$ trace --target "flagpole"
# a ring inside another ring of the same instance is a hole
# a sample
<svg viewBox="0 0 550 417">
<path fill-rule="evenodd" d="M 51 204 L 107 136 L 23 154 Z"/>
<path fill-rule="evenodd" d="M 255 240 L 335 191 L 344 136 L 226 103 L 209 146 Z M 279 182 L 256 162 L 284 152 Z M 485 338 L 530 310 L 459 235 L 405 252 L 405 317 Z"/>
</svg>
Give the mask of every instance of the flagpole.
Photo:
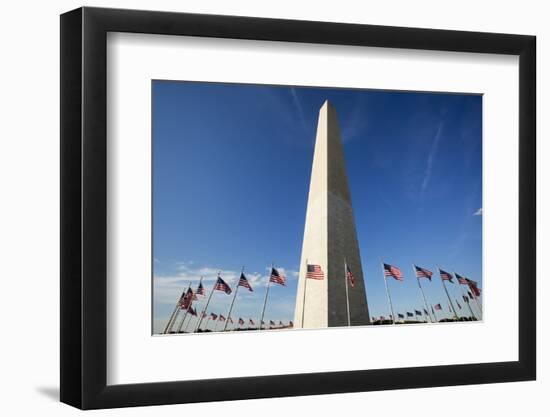
<svg viewBox="0 0 550 417">
<path fill-rule="evenodd" d="M 211 319 L 211 316 L 208 316 L 207 322 L 206 322 L 204 330 L 205 331 L 207 330 L 208 324 Z M 202 317 L 202 312 L 201 315 Z"/>
<path fill-rule="evenodd" d="M 480 319 L 484 318 L 483 317 L 483 312 L 481 306 L 481 305 L 478 300 L 478 298 L 476 294 L 472 293 L 474 297 L 474 299 L 478 308 L 480 312 L 480 317 L 481 315 Z"/>
<path fill-rule="evenodd" d="M 182 298 L 178 299 L 178 303 L 177 303 L 166 324 L 163 334 L 167 334 L 169 326 L 174 318 L 174 317 L 178 310 L 179 306 L 179 300 Z"/>
<path fill-rule="evenodd" d="M 478 320 L 478 319 L 476 315 L 473 311 L 470 304 L 470 300 L 465 292 L 464 288 L 462 289 L 463 297 L 463 301 L 467 304 L 471 314 L 472 314 L 472 317 L 476 319 L 474 320 Z"/>
<path fill-rule="evenodd" d="M 435 312 L 435 310 L 432 304 L 431 306 L 431 310 L 433 314 L 437 324 L 438 321 L 437 316 Z"/>
<path fill-rule="evenodd" d="M 218 316 L 216 320 L 214 322 L 214 327 L 213 332 L 217 332 L 216 331 L 218 324 L 219 320 L 220 322 L 220 317 Z"/>
<path fill-rule="evenodd" d="M 480 304 L 479 304 L 477 296 L 473 290 L 469 287 L 470 289 L 475 301 L 478 308 L 482 317 L 483 313 Z"/>
<path fill-rule="evenodd" d="M 237 294 L 239 288 L 240 276 L 239 277 L 235 287 L 235 291 L 234 296 L 231 303 L 228 315 L 223 331 L 226 331 L 228 325 L 229 319 L 231 316 L 232 311 L 233 307 Z M 244 266 L 243 265 L 241 272 L 241 276 L 244 272 Z"/>
<path fill-rule="evenodd" d="M 483 315 L 483 314 L 479 304 L 476 299 L 475 297 L 476 297 L 473 293 L 473 292 L 469 286 L 470 293 L 472 294 L 472 298 L 474 301 L 476 305 L 476 309 L 479 313 L 480 317 L 481 320 Z"/>
<path fill-rule="evenodd" d="M 426 311 L 428 314 L 430 318 L 430 322 L 432 322 L 432 319 L 430 315 L 429 315 L 429 311 L 425 295 L 423 290 L 421 286 L 420 280 L 417 274 L 416 273 L 416 268 L 414 264 L 413 265 L 413 272 L 414 272 L 417 279 L 417 282 L 423 298 L 425 309 L 426 307 Z"/>
<path fill-rule="evenodd" d="M 197 293 L 194 293 L 193 298 L 196 296 L 197 296 L 197 305 L 198 307 L 199 301 L 198 294 L 198 290 L 202 284 L 203 276 L 201 276 L 197 288 Z M 191 322 L 191 319 L 190 319 L 185 327 L 184 332 L 186 332 Z M 195 310 L 197 314 L 197 318 L 198 320 L 198 315 L 199 313 L 196 306 L 195 309 Z M 192 306 L 192 303 L 191 304 Z"/>
<path fill-rule="evenodd" d="M 196 295 L 197 297 L 197 301 L 195 309 L 197 316 L 197 321 L 199 318 L 198 316 L 199 312 L 197 308 L 198 308 L 199 302 L 200 300 L 198 296 L 199 296 L 198 291 L 202 284 L 203 276 L 201 276 L 199 282 L 198 286 L 197 287 L 197 291 Z M 202 296 L 201 297 L 202 299 Z"/>
<path fill-rule="evenodd" d="M 179 325 L 177 329 L 177 333 L 179 333 L 180 332 L 182 328 L 186 318 L 188 314 L 192 304 L 192 302 L 191 300 L 187 308 L 182 320 Z M 193 297 L 192 295 L 191 297 Z"/>
<path fill-rule="evenodd" d="M 307 285 L 307 279 L 308 281 L 307 274 L 308 265 L 308 261 L 306 258 L 306 268 L 304 278 L 304 293 L 303 297 L 302 316 L 302 328 L 304 328 L 305 312 L 306 293 Z"/>
<path fill-rule="evenodd" d="M 348 326 L 351 326 L 350 317 L 349 297 L 348 283 L 347 270 L 348 269 L 347 264 L 346 258 L 344 258 L 344 274 L 345 284 L 346 294 L 347 310 L 347 314 Z"/>
<path fill-rule="evenodd" d="M 395 324 L 395 317 L 393 309 L 393 307 L 389 290 L 387 283 L 387 278 L 385 274 L 384 266 L 383 261 L 381 264 L 383 272 L 383 277 L 389 305 L 391 314 L 392 323 Z"/>
<path fill-rule="evenodd" d="M 191 314 L 190 318 L 187 323 L 184 329 L 183 330 L 184 333 L 187 333 L 187 330 L 192 320 L 192 316 Z"/>
<path fill-rule="evenodd" d="M 214 289 L 218 280 L 216 279 L 213 286 L 205 307 L 201 313 L 201 317 L 198 323 L 196 328 L 195 329 L 195 333 L 199 329 L 203 319 L 203 315 L 202 312 L 206 312 L 206 309 L 207 311 L 211 299 L 214 292 Z M 217 278 L 220 276 L 220 272 L 218 272 Z"/>
<path fill-rule="evenodd" d="M 190 295 L 191 299 L 190 300 L 183 318 L 179 325 L 177 329 L 177 333 L 181 333 L 180 332 L 182 329 L 183 325 L 191 307 L 193 302 L 193 297 L 194 299 L 195 295 L 191 288 L 191 283 L 190 283 L 188 291 L 189 293 L 189 289 L 191 289 L 191 293 Z"/>
<path fill-rule="evenodd" d="M 182 321 L 181 322 L 179 327 L 178 328 L 177 333 L 179 333 L 181 332 L 187 316 L 188 316 L 189 309 L 192 307 L 190 305 L 189 308 L 187 310 L 185 315 L 184 316 Z M 188 320 L 186 327 L 189 323 L 189 321 Z"/>
<path fill-rule="evenodd" d="M 268 276 L 268 281 L 265 295 L 264 300 L 259 326 L 259 330 L 262 330 L 262 322 L 264 317 L 266 306 L 267 301 L 270 287 L 271 277 L 272 272 L 274 263 L 272 261 L 271 268 L 271 269 Z"/>
<path fill-rule="evenodd" d="M 450 303 L 448 301 L 448 308 L 451 318 L 454 318 L 452 317 L 453 315 L 454 308 L 452 308 Z M 457 318 L 457 316 L 458 315 L 454 314 L 454 317 Z"/>
<path fill-rule="evenodd" d="M 176 314 L 173 321 L 170 326 L 168 330 L 168 333 L 171 333 L 173 330 L 173 328 L 176 323 L 182 309 L 180 305 L 180 308 Z"/>
<path fill-rule="evenodd" d="M 181 305 L 169 327 L 168 332 L 170 333 L 172 330 L 176 322 L 181 310 Z M 189 284 L 185 292 L 184 293 L 184 298 L 185 296 L 191 287 L 191 282 L 189 282 Z"/>
<path fill-rule="evenodd" d="M 178 300 L 174 309 L 165 327 L 163 334 L 167 334 L 169 329 L 171 326 L 170 325 L 175 318 L 175 316 L 178 311 L 180 307 L 180 302 L 185 293 L 184 291 Z"/>
<path fill-rule="evenodd" d="M 446 280 L 443 280 L 441 277 L 441 270 L 438 266 L 438 270 L 440 271 L 440 277 L 443 287 L 448 298 L 449 304 L 452 310 L 452 313 L 454 313 L 455 318 L 459 319 L 458 318 L 458 316 L 452 303 L 447 289 L 445 283 Z"/>
</svg>

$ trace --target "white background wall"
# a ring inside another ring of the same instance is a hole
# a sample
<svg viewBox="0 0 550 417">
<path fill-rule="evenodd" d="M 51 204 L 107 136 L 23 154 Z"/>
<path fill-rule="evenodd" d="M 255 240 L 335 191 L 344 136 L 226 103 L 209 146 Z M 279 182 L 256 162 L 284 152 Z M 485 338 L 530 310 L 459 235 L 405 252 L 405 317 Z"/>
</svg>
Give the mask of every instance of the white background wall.
<svg viewBox="0 0 550 417">
<path fill-rule="evenodd" d="M 64 0 L 55 2 L 4 2 L 0 19 L 0 191 L 0 312 L 2 331 L 0 347 L 0 409 L 4 415 L 22 415 L 34 412 L 43 415 L 74 415 L 76 410 L 57 402 L 58 390 L 59 220 L 59 14 L 83 4 L 77 1 Z M 550 175 L 550 168 L 541 164 L 550 158 L 550 146 L 541 139 L 548 134 L 548 122 L 543 120 L 550 86 L 543 72 L 548 72 L 550 28 L 544 1 L 476 1 L 464 0 L 447 4 L 441 1 L 296 1 L 218 0 L 168 1 L 89 1 L 85 5 L 334 21 L 388 25 L 533 34 L 538 37 L 538 133 L 539 287 L 539 316 L 544 315 L 543 294 L 550 294 L 549 280 L 541 272 L 549 250 L 550 224 L 541 214 L 550 210 L 549 191 L 542 188 Z M 148 415 L 245 416 L 307 413 L 321 415 L 352 413 L 369 415 L 444 416 L 479 415 L 547 415 L 550 408 L 548 398 L 550 370 L 545 352 L 549 351 L 549 326 L 538 324 L 538 382 L 336 395 L 101 411 L 98 415 Z"/>
</svg>

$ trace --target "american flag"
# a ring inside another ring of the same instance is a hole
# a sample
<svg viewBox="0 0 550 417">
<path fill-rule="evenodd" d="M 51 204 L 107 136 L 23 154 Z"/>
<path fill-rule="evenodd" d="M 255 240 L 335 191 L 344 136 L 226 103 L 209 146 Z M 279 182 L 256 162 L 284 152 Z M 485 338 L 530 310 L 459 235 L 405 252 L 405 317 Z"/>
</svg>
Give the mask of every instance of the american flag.
<svg viewBox="0 0 550 417">
<path fill-rule="evenodd" d="M 464 285 L 468 285 L 468 280 L 464 277 L 455 272 L 455 275 L 459 284 Z"/>
<path fill-rule="evenodd" d="M 253 290 L 250 284 L 244 274 L 245 273 L 241 273 L 241 275 L 239 279 L 238 286 L 241 286 L 247 288 L 251 293 Z"/>
<path fill-rule="evenodd" d="M 440 303 L 439 303 L 435 305 L 434 308 L 436 310 L 441 311 L 442 309 L 442 307 Z"/>
<path fill-rule="evenodd" d="M 191 288 L 188 288 L 185 294 L 180 300 L 180 308 L 184 310 L 186 310 L 191 306 L 193 298 L 193 292 Z"/>
<path fill-rule="evenodd" d="M 286 284 L 286 277 L 282 274 L 276 269 L 272 267 L 272 268 L 269 281 L 270 282 L 276 283 L 285 286 Z"/>
<path fill-rule="evenodd" d="M 215 321 L 218 317 L 217 314 L 213 313 L 212 312 L 210 316 L 211 318 L 211 319 Z"/>
<path fill-rule="evenodd" d="M 255 325 L 254 321 L 251 319 L 249 319 L 249 324 L 251 325 Z"/>
<path fill-rule="evenodd" d="M 424 268 L 414 265 L 416 272 L 417 279 L 418 278 L 423 278 L 421 277 L 428 278 L 431 282 L 431 279 L 433 274 L 434 273 Z"/>
<path fill-rule="evenodd" d="M 405 313 L 407 314 L 407 317 L 413 317 L 413 313 L 409 312 Z"/>
<path fill-rule="evenodd" d="M 197 312 L 196 311 L 193 307 L 189 307 L 189 311 L 188 309 L 189 314 L 191 314 L 193 316 L 197 316 Z"/>
<path fill-rule="evenodd" d="M 355 279 L 348 265 L 346 263 L 347 277 L 347 278 L 351 286 L 354 287 L 355 285 Z"/>
<path fill-rule="evenodd" d="M 422 312 L 417 310 L 415 310 L 415 315 L 420 316 L 422 315 Z"/>
<path fill-rule="evenodd" d="M 324 278 L 324 274 L 320 266 L 319 265 L 307 264 L 307 268 L 306 279 L 310 279 L 323 280 Z"/>
<path fill-rule="evenodd" d="M 226 320 L 226 318 L 222 315 L 220 313 L 218 320 L 222 322 Z"/>
<path fill-rule="evenodd" d="M 214 290 L 223 291 L 227 294 L 231 294 L 232 291 L 228 284 L 220 277 L 218 277 L 214 287 Z"/>
<path fill-rule="evenodd" d="M 402 273 L 398 267 L 393 266 L 389 264 L 384 263 L 383 266 L 384 272 L 384 276 L 386 277 L 390 276 L 399 281 L 403 281 L 403 277 Z"/>
<path fill-rule="evenodd" d="M 478 287 L 477 284 L 478 283 L 472 280 L 468 279 L 467 279 L 469 287 L 475 297 L 479 297 L 481 295 L 481 291 Z"/>
<path fill-rule="evenodd" d="M 398 318 L 404 319 L 404 315 L 400 313 L 398 313 Z"/>
<path fill-rule="evenodd" d="M 239 318 L 238 323 L 240 325 L 244 325 L 245 323 L 243 319 L 241 318 Z"/>
<path fill-rule="evenodd" d="M 205 295 L 205 290 L 202 284 L 202 282 L 200 282 L 198 287 L 197 290 L 197 294 L 203 296 Z"/>
<path fill-rule="evenodd" d="M 442 280 L 446 280 L 451 282 L 452 284 L 452 274 L 449 273 L 443 270 L 439 269 L 440 273 L 440 276 Z"/>
</svg>

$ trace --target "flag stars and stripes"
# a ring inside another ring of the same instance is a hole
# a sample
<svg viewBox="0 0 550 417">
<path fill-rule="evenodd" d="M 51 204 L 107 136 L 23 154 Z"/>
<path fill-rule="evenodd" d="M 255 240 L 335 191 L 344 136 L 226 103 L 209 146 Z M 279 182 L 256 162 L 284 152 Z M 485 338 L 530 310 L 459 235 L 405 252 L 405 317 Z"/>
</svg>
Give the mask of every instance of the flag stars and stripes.
<svg viewBox="0 0 550 417">
<path fill-rule="evenodd" d="M 244 274 L 245 273 L 241 273 L 239 280 L 238 285 L 239 286 L 246 288 L 251 292 L 253 292 L 253 290 L 249 282 Z"/>
<path fill-rule="evenodd" d="M 276 269 L 277 268 L 272 267 L 269 282 L 270 282 L 285 286 L 286 284 L 286 277 Z"/>
<path fill-rule="evenodd" d="M 351 287 L 355 287 L 355 278 L 352 273 L 349 267 L 350 266 L 346 264 L 346 272 L 347 278 Z"/>
<path fill-rule="evenodd" d="M 467 278 L 464 277 L 457 273 L 455 273 L 455 275 L 459 284 L 464 285 L 468 285 L 468 281 Z"/>
<path fill-rule="evenodd" d="M 416 265 L 414 265 L 416 273 L 416 277 L 419 278 L 428 278 L 431 282 L 431 277 L 432 279 L 433 272 L 428 270 L 428 269 L 420 267 Z"/>
<path fill-rule="evenodd" d="M 441 269 L 439 269 L 441 280 L 446 281 L 453 282 L 453 279 L 452 274 Z"/>
<path fill-rule="evenodd" d="M 203 284 L 202 286 L 202 282 L 200 282 L 196 292 L 198 295 L 205 296 L 205 292 L 206 293 Z"/>
<path fill-rule="evenodd" d="M 324 278 L 324 274 L 322 270 L 320 265 L 311 264 L 307 264 L 307 266 L 306 279 L 310 279 L 323 280 Z"/>
<path fill-rule="evenodd" d="M 466 278 L 469 288 L 475 297 L 479 297 L 481 294 L 481 290 L 478 286 L 476 281 L 471 280 L 467 278 Z"/>
<path fill-rule="evenodd" d="M 228 284 L 220 277 L 218 276 L 217 280 L 214 287 L 214 290 L 221 291 L 222 291 L 229 295 L 232 291 Z"/>
<path fill-rule="evenodd" d="M 391 277 L 399 281 L 403 281 L 403 275 L 401 271 L 398 267 L 388 264 L 384 263 L 383 266 L 384 272 L 384 276 L 387 277 Z"/>
<path fill-rule="evenodd" d="M 180 299 L 180 305 L 181 309 L 186 310 L 190 307 L 194 298 L 194 295 L 193 290 L 189 287 L 186 292 L 184 296 Z"/>
</svg>

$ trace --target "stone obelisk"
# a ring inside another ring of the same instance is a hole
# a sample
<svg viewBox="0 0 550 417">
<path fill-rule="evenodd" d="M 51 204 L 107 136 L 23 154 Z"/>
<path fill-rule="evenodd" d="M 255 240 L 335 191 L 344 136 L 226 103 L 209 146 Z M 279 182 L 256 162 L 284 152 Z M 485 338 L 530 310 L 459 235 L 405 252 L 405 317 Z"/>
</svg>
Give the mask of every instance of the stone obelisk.
<svg viewBox="0 0 550 417">
<path fill-rule="evenodd" d="M 351 325 L 365 325 L 370 323 L 368 307 L 353 213 L 336 110 L 332 104 L 326 100 L 319 112 L 319 116 L 307 208 L 294 320 L 294 328 L 322 328 L 348 325 L 348 297 L 349 301 L 349 316 Z M 320 266 L 325 279 L 306 279 L 307 264 Z M 346 292 L 346 262 L 355 279 L 355 287 L 349 284 Z"/>
</svg>

